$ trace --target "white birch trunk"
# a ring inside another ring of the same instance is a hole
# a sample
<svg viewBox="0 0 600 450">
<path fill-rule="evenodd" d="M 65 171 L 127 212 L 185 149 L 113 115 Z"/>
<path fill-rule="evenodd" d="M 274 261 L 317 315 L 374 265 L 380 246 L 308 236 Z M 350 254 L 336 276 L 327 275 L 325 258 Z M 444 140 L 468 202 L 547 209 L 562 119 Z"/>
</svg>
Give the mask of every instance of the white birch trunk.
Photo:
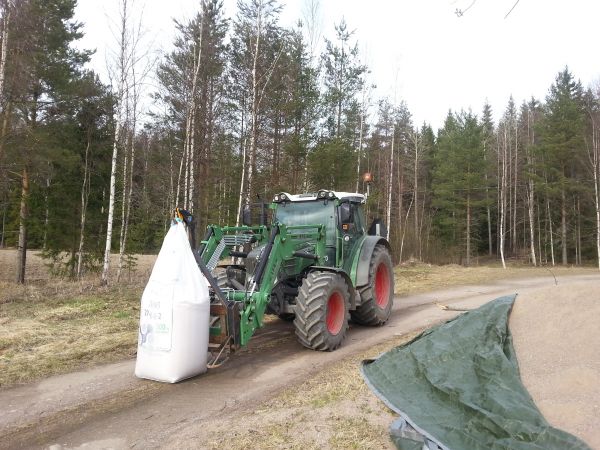
<svg viewBox="0 0 600 450">
<path fill-rule="evenodd" d="M 2 6 L 3 6 L 2 30 L 1 39 L 2 39 L 0 61 L 0 100 L 3 111 L 5 104 L 4 97 L 4 91 L 6 67 L 8 46 L 8 41 L 11 11 L 12 7 L 12 2 L 8 1 L 4 1 Z"/>
<path fill-rule="evenodd" d="M 414 202 L 414 229 L 415 237 L 417 244 L 417 251 L 418 259 L 420 262 L 422 258 L 421 253 L 421 240 L 419 222 L 418 190 L 419 188 L 418 178 L 419 166 L 419 143 L 420 145 L 419 138 L 420 140 L 419 134 L 416 129 L 414 135 L 415 136 L 414 143 L 415 147 L 414 170 L 414 196 L 413 194 Z"/>
<path fill-rule="evenodd" d="M 125 98 L 125 86 L 128 68 L 128 38 L 127 34 L 128 18 L 128 0 L 122 0 L 119 43 L 118 77 L 118 81 L 116 101 L 115 130 L 113 140 L 113 149 L 111 163 L 111 171 L 106 241 L 101 282 L 104 285 L 108 284 L 109 278 L 111 248 L 114 216 L 114 211 L 116 191 L 116 181 L 118 158 L 118 153 L 123 125 L 122 122 L 123 118 L 122 115 Z"/>
<path fill-rule="evenodd" d="M 246 168 L 246 144 L 244 139 L 244 143 L 242 145 L 242 171 L 240 185 L 240 193 L 238 201 L 238 206 L 236 220 L 236 226 L 240 226 L 242 210 L 243 198 L 245 180 Z"/>
<path fill-rule="evenodd" d="M 507 184 L 507 161 L 508 157 L 507 152 L 507 144 L 508 146 L 506 131 L 505 129 L 504 136 L 504 142 L 502 146 L 502 155 L 500 159 L 500 199 L 499 204 L 500 208 L 499 233 L 499 247 L 501 260 L 503 268 L 506 269 L 506 265 L 504 252 L 505 244 L 505 234 L 506 212 L 507 200 L 506 196 Z"/>
<path fill-rule="evenodd" d="M 194 52 L 194 57 L 193 72 L 190 103 L 188 108 L 189 114 L 189 118 L 187 130 L 188 152 L 188 171 L 186 179 L 187 193 L 186 209 L 192 214 L 194 210 L 195 178 L 196 147 L 196 112 L 198 107 L 197 102 L 199 73 L 200 71 L 202 56 L 203 33 L 204 25 L 204 1 L 202 1 L 202 9 L 203 13 L 200 24 L 199 36 L 199 40 L 197 44 L 197 52 Z"/>
<path fill-rule="evenodd" d="M 257 116 L 258 112 L 258 81 L 257 68 L 260 45 L 260 41 L 262 32 L 262 9 L 263 5 L 262 0 L 259 0 L 259 6 L 257 17 L 256 42 L 253 57 L 252 80 L 252 92 L 251 115 L 251 130 L 250 149 L 249 162 L 247 170 L 247 188 L 245 198 L 245 204 L 250 206 L 253 184 L 253 173 L 256 155 L 257 137 L 257 124 L 258 120 Z"/>
<path fill-rule="evenodd" d="M 530 241 L 530 253 L 533 266 L 537 266 L 537 260 L 535 246 L 535 219 L 534 215 L 535 203 L 535 194 L 534 190 L 535 188 L 533 180 L 530 179 L 528 183 L 527 199 L 528 205 L 528 213 Z"/>
<path fill-rule="evenodd" d="M 361 177 L 361 161 L 363 142 L 364 124 L 366 109 L 366 82 L 363 86 L 362 97 L 361 113 L 360 117 L 359 140 L 357 151 L 357 175 L 355 192 L 359 193 L 359 185 Z"/>
<path fill-rule="evenodd" d="M 600 271 L 600 191 L 598 171 L 598 163 L 596 163 L 594 174 L 595 203 L 596 217 L 596 242 L 598 262 L 598 267 Z"/>
<path fill-rule="evenodd" d="M 551 256 L 551 260 L 552 266 L 555 266 L 554 242 L 553 237 L 553 230 L 552 219 L 550 211 L 550 203 L 548 199 L 547 200 L 546 204 L 547 208 L 547 213 L 549 225 L 550 242 Z"/>
<path fill-rule="evenodd" d="M 133 91 L 134 90 L 133 98 L 131 128 L 130 133 L 128 162 L 124 166 L 124 183 L 123 187 L 124 193 L 123 200 L 123 214 L 118 264 L 117 277 L 117 283 L 121 278 L 127 242 L 132 195 L 133 195 L 133 170 L 135 162 L 135 143 L 137 116 L 137 108 L 138 106 L 136 80 L 134 75 Z M 128 175 L 125 181 L 125 174 Z"/>
<path fill-rule="evenodd" d="M 530 251 L 532 264 L 537 267 L 537 262 L 535 246 L 535 220 L 534 216 L 535 202 L 535 183 L 533 179 L 534 171 L 533 167 L 534 165 L 534 159 L 532 153 L 531 146 L 534 145 L 535 137 L 533 134 L 533 127 L 531 121 L 531 111 L 528 111 L 527 119 L 529 144 L 529 148 L 526 149 L 527 161 L 529 168 L 529 177 L 527 185 L 528 187 L 527 193 L 528 213 L 529 224 L 530 244 Z"/>
<path fill-rule="evenodd" d="M 86 147 L 84 159 L 84 174 L 81 191 L 81 205 L 80 228 L 80 236 L 78 250 L 77 270 L 76 274 L 78 279 L 81 279 L 83 274 L 83 251 L 85 239 L 85 231 L 87 207 L 88 203 L 90 187 L 90 183 L 89 162 L 88 164 L 90 147 L 91 141 L 88 133 L 88 141 Z"/>
<path fill-rule="evenodd" d="M 118 148 L 120 136 L 120 122 L 118 119 L 115 125 L 115 132 L 113 142 L 113 150 L 111 164 L 111 174 L 110 183 L 109 202 L 107 224 L 107 231 L 104 258 L 102 277 L 102 284 L 107 284 L 109 279 L 110 259 L 114 214 L 114 209 L 116 189 L 116 176 L 118 153 Z"/>
<path fill-rule="evenodd" d="M 394 157 L 395 135 L 395 123 L 393 123 L 392 134 L 392 138 L 390 156 L 390 175 L 388 191 L 387 206 L 386 224 L 387 232 L 386 238 L 389 242 L 390 236 L 391 217 L 392 215 L 391 209 L 393 186 L 393 179 Z"/>
<path fill-rule="evenodd" d="M 407 225 L 408 220 L 412 205 L 414 201 L 414 197 L 413 197 L 410 202 L 405 217 L 401 240 L 399 256 L 399 264 L 401 264 L 403 259 L 403 250 L 404 244 Z"/>
</svg>

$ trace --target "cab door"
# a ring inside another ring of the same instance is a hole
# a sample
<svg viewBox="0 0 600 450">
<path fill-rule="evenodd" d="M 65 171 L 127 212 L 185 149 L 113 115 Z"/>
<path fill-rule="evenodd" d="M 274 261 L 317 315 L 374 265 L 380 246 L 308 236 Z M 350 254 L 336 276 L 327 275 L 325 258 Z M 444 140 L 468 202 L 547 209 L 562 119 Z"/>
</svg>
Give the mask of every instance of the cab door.
<svg viewBox="0 0 600 450">
<path fill-rule="evenodd" d="M 359 206 L 355 203 L 349 202 L 343 202 L 338 207 L 338 224 L 341 240 L 341 258 L 340 265 L 349 272 L 350 268 L 357 245 L 364 234 L 364 224 L 359 210 Z"/>
</svg>

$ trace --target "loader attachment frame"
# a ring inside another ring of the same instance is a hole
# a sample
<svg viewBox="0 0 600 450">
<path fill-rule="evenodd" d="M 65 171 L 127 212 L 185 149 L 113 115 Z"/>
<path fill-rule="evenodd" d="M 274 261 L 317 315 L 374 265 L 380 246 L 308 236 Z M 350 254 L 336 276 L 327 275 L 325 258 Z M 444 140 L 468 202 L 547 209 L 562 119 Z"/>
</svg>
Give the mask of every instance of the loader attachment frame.
<svg viewBox="0 0 600 450">
<path fill-rule="evenodd" d="M 312 265 L 324 263 L 325 251 L 325 229 L 323 225 L 299 225 L 291 226 L 275 223 L 269 230 L 266 226 L 250 227 L 227 227 L 209 226 L 207 233 L 195 255 L 200 268 L 209 281 L 211 289 L 211 310 L 210 345 L 217 346 L 228 345 L 231 351 L 246 345 L 256 330 L 262 327 L 266 308 L 271 298 L 272 292 L 281 272 L 291 265 L 294 273 L 301 273 Z M 242 247 L 252 245 L 262 249 L 257 257 L 256 270 L 246 279 L 245 290 L 229 289 L 222 289 L 210 272 L 217 267 L 218 261 L 230 257 L 249 258 L 248 254 Z"/>
</svg>

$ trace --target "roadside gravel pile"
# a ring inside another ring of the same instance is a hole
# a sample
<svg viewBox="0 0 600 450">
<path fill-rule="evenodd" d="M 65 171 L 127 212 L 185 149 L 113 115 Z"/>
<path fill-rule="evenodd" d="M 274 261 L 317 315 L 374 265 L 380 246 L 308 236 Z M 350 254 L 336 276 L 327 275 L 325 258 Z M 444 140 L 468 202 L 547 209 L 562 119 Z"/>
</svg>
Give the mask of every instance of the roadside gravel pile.
<svg viewBox="0 0 600 450">
<path fill-rule="evenodd" d="M 593 448 L 600 449 L 600 278 L 597 283 L 563 286 L 556 286 L 518 296 L 512 311 L 509 324 L 512 333 L 522 380 L 541 412 L 551 424 L 580 438 Z"/>
</svg>

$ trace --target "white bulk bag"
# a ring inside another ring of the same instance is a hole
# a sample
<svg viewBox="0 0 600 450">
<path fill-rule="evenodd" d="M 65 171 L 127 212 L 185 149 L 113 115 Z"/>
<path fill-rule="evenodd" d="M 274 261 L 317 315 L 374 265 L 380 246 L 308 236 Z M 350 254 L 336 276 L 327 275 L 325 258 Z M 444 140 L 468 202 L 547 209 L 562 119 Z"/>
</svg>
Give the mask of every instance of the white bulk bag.
<svg viewBox="0 0 600 450">
<path fill-rule="evenodd" d="M 135 373 L 137 377 L 173 383 L 197 375 L 206 371 L 209 333 L 209 294 L 207 282 L 198 267 L 191 249 L 184 224 L 178 222 L 170 228 L 166 236 L 141 299 L 140 322 Z"/>
</svg>

